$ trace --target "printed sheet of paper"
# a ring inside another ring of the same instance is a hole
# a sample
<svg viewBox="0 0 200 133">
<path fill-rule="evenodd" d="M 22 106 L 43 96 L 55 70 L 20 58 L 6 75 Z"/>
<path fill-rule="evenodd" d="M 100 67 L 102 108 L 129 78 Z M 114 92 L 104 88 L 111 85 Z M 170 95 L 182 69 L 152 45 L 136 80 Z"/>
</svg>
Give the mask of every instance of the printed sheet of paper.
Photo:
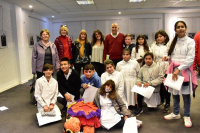
<svg viewBox="0 0 200 133">
<path fill-rule="evenodd" d="M 143 87 L 143 85 L 142 83 L 142 87 L 139 87 L 136 85 L 135 84 L 131 91 L 134 92 L 138 93 L 143 96 L 149 99 L 152 95 L 155 89 L 154 87 L 150 86 L 149 86 L 146 88 Z"/>
<path fill-rule="evenodd" d="M 1 108 L 0 106 L 0 111 L 3 111 L 9 109 L 7 107 L 3 106 Z"/>
<path fill-rule="evenodd" d="M 121 133 L 138 133 L 137 122 L 136 121 L 136 117 L 129 117 L 131 118 L 127 118 L 123 127 L 123 132 Z"/>
<path fill-rule="evenodd" d="M 182 85 L 184 80 L 184 77 L 177 75 L 178 77 L 177 81 L 172 80 L 172 74 L 168 74 L 166 79 L 164 85 L 174 89 L 180 91 Z"/>
<path fill-rule="evenodd" d="M 75 102 L 74 97 L 75 99 L 75 96 L 69 93 L 66 94 L 69 94 L 71 96 L 72 102 L 67 102 L 66 108 L 69 104 L 70 104 Z"/>
<path fill-rule="evenodd" d="M 55 108 L 56 115 L 54 116 L 42 116 L 41 113 L 37 113 L 36 115 L 38 120 L 39 127 L 40 126 L 50 123 L 61 120 L 62 119 L 61 116 L 59 108 Z"/>
<path fill-rule="evenodd" d="M 90 85 L 89 86 L 87 89 L 86 88 L 82 98 L 84 99 L 84 103 L 89 102 L 93 102 L 95 95 L 98 89 L 99 88 L 94 87 Z"/>
</svg>

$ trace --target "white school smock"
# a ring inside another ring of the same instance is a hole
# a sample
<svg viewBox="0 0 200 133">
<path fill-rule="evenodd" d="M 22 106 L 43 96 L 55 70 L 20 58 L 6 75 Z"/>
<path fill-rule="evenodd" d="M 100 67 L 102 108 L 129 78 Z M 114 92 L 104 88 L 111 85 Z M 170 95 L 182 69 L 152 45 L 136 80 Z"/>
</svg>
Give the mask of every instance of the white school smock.
<svg viewBox="0 0 200 133">
<path fill-rule="evenodd" d="M 107 92 L 105 97 L 100 95 L 100 100 L 101 112 L 101 116 L 100 121 L 101 125 L 107 129 L 108 130 L 118 123 L 121 119 L 121 117 L 117 112 L 112 104 L 112 101 L 107 97 L 108 93 Z"/>
<path fill-rule="evenodd" d="M 195 41 L 187 36 L 186 36 L 182 38 L 178 38 L 177 41 L 176 45 L 170 57 L 170 59 L 174 62 L 180 63 L 182 64 L 178 67 L 177 67 L 180 71 L 185 69 L 189 68 L 193 63 L 195 55 Z M 168 89 L 168 91 L 174 95 L 189 94 L 193 95 L 192 94 L 192 87 L 188 86 L 182 86 L 181 90 L 179 91 L 175 90 L 171 88 Z M 188 74 L 190 75 L 190 73 L 188 70 Z M 179 75 L 181 75 L 181 74 L 179 71 Z M 190 81 L 191 83 L 191 80 Z"/>
<path fill-rule="evenodd" d="M 101 76 L 101 84 L 103 84 L 108 80 L 110 79 L 114 81 L 115 83 L 115 84 L 117 91 L 118 94 L 122 99 L 125 104 L 128 105 L 127 102 L 127 101 L 124 94 L 124 79 L 122 73 L 117 71 L 115 71 L 111 74 L 107 73 L 109 72 L 104 72 Z"/>
<path fill-rule="evenodd" d="M 37 103 L 38 111 L 42 109 L 46 105 L 48 108 L 50 105 L 50 103 L 53 103 L 55 107 L 56 105 L 58 93 L 58 85 L 57 81 L 53 78 L 51 77 L 48 83 L 47 79 L 43 76 L 42 77 L 36 80 L 35 91 L 35 96 Z"/>
<path fill-rule="evenodd" d="M 125 97 L 127 101 L 128 105 L 133 105 L 133 106 L 137 103 L 136 100 L 136 93 L 132 92 L 131 91 L 131 90 L 135 84 L 137 79 L 137 77 L 140 67 L 139 63 L 135 60 L 131 60 L 131 59 L 128 61 L 121 61 L 118 63 L 117 64 L 116 70 L 122 73 L 124 78 L 124 91 Z"/>
<path fill-rule="evenodd" d="M 168 46 L 170 42 L 169 41 L 166 45 L 159 43 L 158 44 L 154 43 L 152 45 L 151 50 L 154 56 L 154 60 L 160 67 L 162 71 L 163 69 L 163 73 L 165 73 L 169 65 L 169 62 L 167 61 L 162 61 L 162 59 L 163 57 L 168 55 L 168 51 L 167 44 Z"/>
</svg>

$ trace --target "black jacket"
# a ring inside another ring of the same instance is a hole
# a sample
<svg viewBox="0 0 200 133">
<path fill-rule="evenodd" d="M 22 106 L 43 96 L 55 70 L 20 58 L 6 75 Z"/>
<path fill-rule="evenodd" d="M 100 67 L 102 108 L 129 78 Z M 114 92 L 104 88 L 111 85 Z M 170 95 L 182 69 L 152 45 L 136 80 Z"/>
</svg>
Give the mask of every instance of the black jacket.
<svg viewBox="0 0 200 133">
<path fill-rule="evenodd" d="M 80 76 L 78 72 L 76 70 L 72 69 L 72 72 L 67 81 L 66 78 L 62 70 L 60 69 L 58 73 L 57 71 L 57 75 L 58 87 L 59 91 L 64 97 L 64 94 L 68 92 L 69 93 L 75 96 L 75 100 L 78 100 L 80 97 L 80 89 L 81 83 Z"/>
<path fill-rule="evenodd" d="M 85 63 L 90 63 L 90 58 L 89 57 L 91 54 L 91 49 L 92 51 L 91 44 L 89 43 L 85 43 L 84 46 L 84 57 L 83 58 L 79 57 L 79 53 L 81 45 L 78 41 L 75 41 L 73 47 L 72 51 L 73 57 L 73 64 L 76 63 L 80 64 Z"/>
<path fill-rule="evenodd" d="M 135 46 L 135 45 L 133 42 L 131 45 L 130 44 L 128 48 L 130 49 L 130 50 L 132 54 L 132 50 Z M 127 48 L 126 47 L 125 43 L 123 46 L 123 49 Z"/>
</svg>

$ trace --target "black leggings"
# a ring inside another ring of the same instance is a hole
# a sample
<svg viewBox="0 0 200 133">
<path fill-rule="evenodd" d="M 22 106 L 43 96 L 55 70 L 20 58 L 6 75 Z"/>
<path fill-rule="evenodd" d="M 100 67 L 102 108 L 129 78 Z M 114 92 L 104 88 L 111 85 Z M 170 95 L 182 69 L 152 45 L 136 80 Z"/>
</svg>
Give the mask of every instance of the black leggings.
<svg viewBox="0 0 200 133">
<path fill-rule="evenodd" d="M 137 101 L 138 105 L 137 103 L 137 108 L 142 108 L 142 101 L 143 103 L 144 96 L 143 96 L 139 94 L 137 94 Z"/>
<path fill-rule="evenodd" d="M 114 126 L 115 128 L 119 128 L 123 126 L 125 121 L 124 122 L 124 117 L 121 117 L 121 120 L 115 125 Z"/>
<path fill-rule="evenodd" d="M 164 99 L 166 99 L 166 104 L 170 104 L 170 101 L 171 93 L 168 92 L 168 88 L 166 91 L 166 89 L 163 83 L 162 83 L 160 87 L 160 92 L 161 102 L 165 103 L 164 102 Z"/>
</svg>

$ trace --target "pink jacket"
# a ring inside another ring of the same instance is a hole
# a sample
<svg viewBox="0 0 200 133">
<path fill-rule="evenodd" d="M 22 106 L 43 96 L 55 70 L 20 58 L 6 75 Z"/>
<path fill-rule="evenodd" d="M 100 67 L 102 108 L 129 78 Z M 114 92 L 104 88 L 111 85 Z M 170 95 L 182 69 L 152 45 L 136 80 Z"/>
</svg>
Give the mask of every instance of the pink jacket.
<svg viewBox="0 0 200 133">
<path fill-rule="evenodd" d="M 191 65 L 190 67 L 181 71 L 181 73 L 184 78 L 184 82 L 189 82 L 190 80 L 187 70 L 188 69 L 190 71 L 192 80 L 192 84 L 193 94 L 195 92 L 198 85 L 196 76 L 193 70 L 193 66 Z M 176 67 L 180 66 L 182 64 L 180 63 L 176 63 L 170 60 L 170 64 L 166 72 L 166 74 L 170 74 L 173 73 L 173 69 Z"/>
</svg>

